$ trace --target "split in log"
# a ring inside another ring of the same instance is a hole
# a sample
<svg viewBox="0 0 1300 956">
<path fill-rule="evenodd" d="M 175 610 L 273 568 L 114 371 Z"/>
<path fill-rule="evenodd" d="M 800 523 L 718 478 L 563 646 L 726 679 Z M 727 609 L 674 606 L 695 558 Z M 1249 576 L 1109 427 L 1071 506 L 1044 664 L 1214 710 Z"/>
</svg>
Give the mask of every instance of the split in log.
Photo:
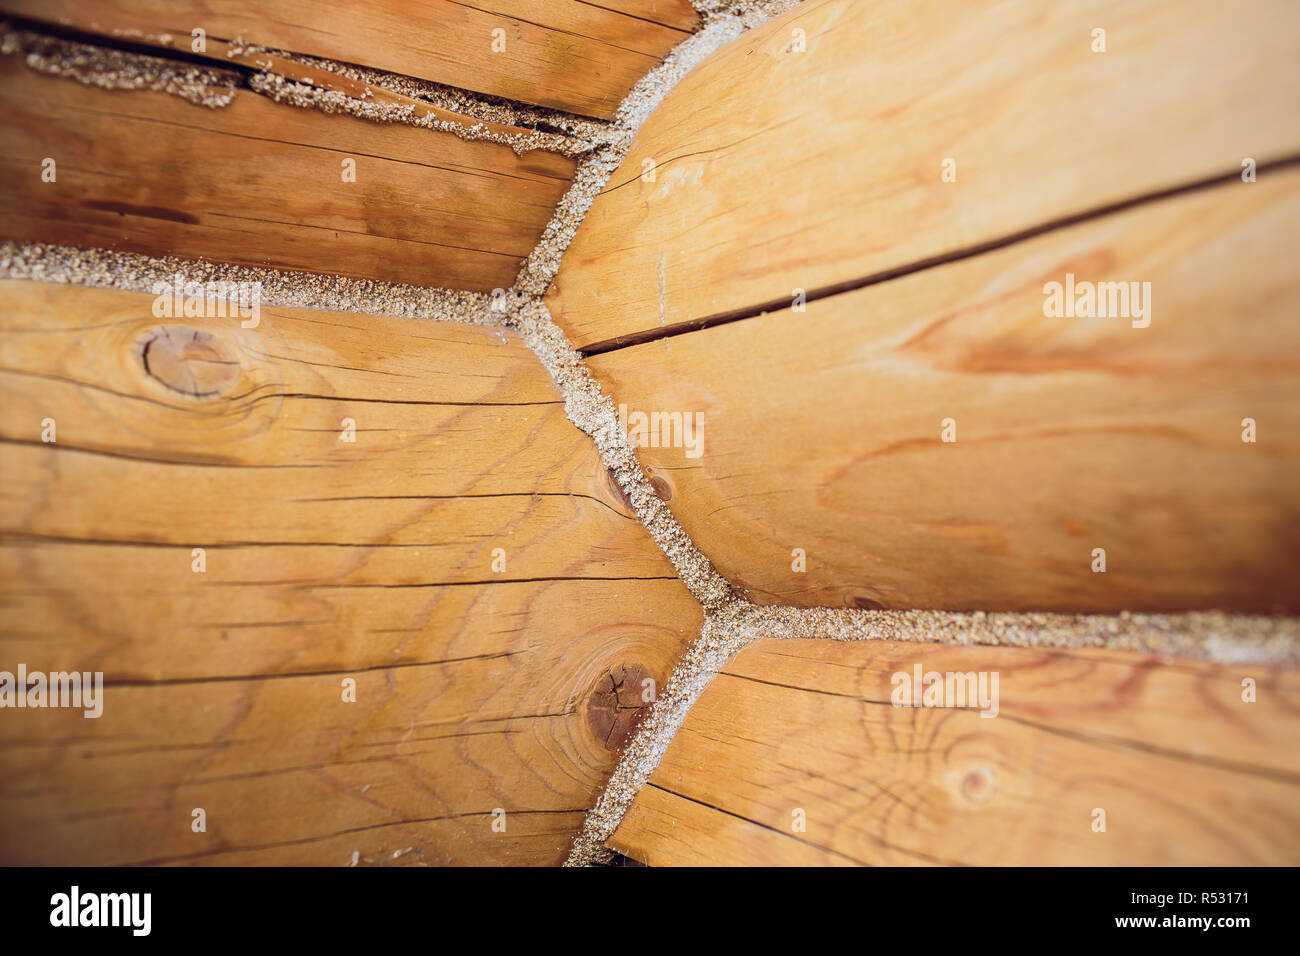
<svg viewBox="0 0 1300 956">
<path fill-rule="evenodd" d="M 546 371 L 517 339 L 478 327 L 263 307 L 257 329 L 242 329 L 238 318 L 155 319 L 152 296 L 10 281 L 0 284 L 3 496 L 0 500 L 0 670 L 101 672 L 105 684 L 100 718 L 65 709 L 6 709 L 0 724 L 0 859 L 7 863 L 119 864 L 149 862 L 328 864 L 381 861 L 414 846 L 399 862 L 559 863 L 615 761 L 615 751 L 701 624 L 701 610 L 611 486 L 591 442 L 568 423 Z M 608 689 L 633 677 L 637 696 L 620 694 L 611 714 Z M 205 810 L 206 831 L 193 831 L 193 810 Z"/>
<path fill-rule="evenodd" d="M 555 319 L 578 349 L 601 351 L 707 322 L 789 307 L 801 291 L 811 300 L 944 260 L 1083 214 L 1208 178 L 1238 175 L 1246 157 L 1261 165 L 1300 154 L 1300 74 L 1294 68 L 1293 38 L 1300 29 L 1300 7 L 1288 0 L 1255 3 L 1247 16 L 1214 0 L 1090 0 L 1080 3 L 813 0 L 730 43 L 684 79 L 655 111 L 580 228 L 548 300 Z M 1106 52 L 1093 52 L 1092 30 L 1106 26 Z"/>
<path fill-rule="evenodd" d="M 672 509 L 684 528 L 726 577 L 759 603 L 871 607 L 1010 610 L 1300 609 L 1300 488 L 1293 478 L 1300 451 L 1300 286 L 1296 273 L 1300 170 L 1278 170 L 1253 183 L 1226 183 L 1065 228 L 998 250 L 807 304 L 596 356 L 590 362 L 605 389 L 631 410 L 672 410 L 698 420 L 702 451 L 692 458 L 685 447 L 642 447 L 637 455 L 673 487 Z M 1077 280 L 1150 283 L 1146 317 L 1051 317 L 1049 286 Z"/>
</svg>

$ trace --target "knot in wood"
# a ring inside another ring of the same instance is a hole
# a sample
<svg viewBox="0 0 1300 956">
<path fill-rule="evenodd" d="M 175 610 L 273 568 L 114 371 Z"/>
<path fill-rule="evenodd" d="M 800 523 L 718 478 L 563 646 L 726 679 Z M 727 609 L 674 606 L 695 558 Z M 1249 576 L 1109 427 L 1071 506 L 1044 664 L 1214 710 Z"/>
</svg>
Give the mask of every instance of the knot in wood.
<svg viewBox="0 0 1300 956">
<path fill-rule="evenodd" d="M 165 327 L 152 331 L 142 344 L 140 355 L 145 372 L 170 390 L 194 398 L 205 399 L 218 397 L 228 392 L 240 375 L 240 365 L 231 352 L 221 341 L 205 331 L 184 327 Z"/>
<path fill-rule="evenodd" d="M 588 700 L 587 723 L 593 734 L 609 750 L 618 751 L 629 738 L 653 702 L 653 696 L 645 693 L 652 685 L 646 683 L 651 674 L 638 664 L 624 664 L 609 669 L 598 679 Z"/>
</svg>

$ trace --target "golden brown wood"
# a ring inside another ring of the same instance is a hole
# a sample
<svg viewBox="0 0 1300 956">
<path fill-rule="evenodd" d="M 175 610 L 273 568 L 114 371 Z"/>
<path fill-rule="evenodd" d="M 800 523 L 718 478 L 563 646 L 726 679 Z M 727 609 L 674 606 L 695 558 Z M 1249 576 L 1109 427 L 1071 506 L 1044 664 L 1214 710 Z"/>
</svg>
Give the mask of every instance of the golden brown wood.
<svg viewBox="0 0 1300 956">
<path fill-rule="evenodd" d="M 1056 651 L 867 641 L 859 643 L 763 640 L 736 655 L 698 702 L 609 844 L 652 865 L 722 862 L 730 864 L 893 864 L 961 863 L 985 865 L 1292 864 L 1300 860 L 1300 755 L 1295 726 L 1300 683 L 1293 671 L 1270 673 L 1253 666 L 1170 661 L 1111 651 Z M 986 719 L 976 707 L 893 707 L 896 673 L 916 674 L 998 674 L 997 716 Z M 1242 679 L 1256 680 L 1256 702 L 1244 702 Z M 1105 832 L 1094 831 L 1097 809 L 1105 810 Z M 801 810 L 807 828 L 794 829 Z"/>
<path fill-rule="evenodd" d="M 674 514 L 722 573 L 760 602 L 834 606 L 1089 610 L 1300 607 L 1300 488 L 1293 478 L 1300 451 L 1300 285 L 1295 272 L 1300 171 L 1290 170 L 1198 191 L 1056 231 L 998 250 L 787 310 L 595 356 L 591 364 L 608 392 L 632 412 L 663 410 L 699 415 L 702 454 L 691 459 L 684 447 L 641 447 L 639 458 L 671 485 Z M 1130 318 L 1048 318 L 1043 286 L 1070 273 L 1082 281 L 1150 282 L 1150 326 L 1135 329 Z M 1254 419 L 1257 442 L 1243 443 L 1244 419 Z M 1094 572 L 1097 548 L 1105 549 L 1105 573 Z M 943 441 L 947 419 L 956 442 Z"/>
<path fill-rule="evenodd" d="M 834 289 L 1153 191 L 1238 171 L 1245 156 L 1260 163 L 1300 153 L 1300 134 L 1293 119 L 1300 105 L 1300 84 L 1289 39 L 1300 29 L 1300 8 L 1286 0 L 1256 4 L 1247 17 L 1214 1 L 1096 0 L 1077 4 L 815 0 L 737 39 L 684 79 L 647 122 L 626 161 L 594 204 L 566 257 L 549 305 L 575 346 L 600 348 L 712 317 L 785 308 L 797 293 Z M 1107 52 L 1091 52 L 1093 28 L 1107 30 Z M 806 32 L 807 52 L 792 52 L 795 28 Z M 943 163 L 956 162 L 956 182 L 942 182 Z M 653 181 L 642 175 L 648 159 L 655 163 Z"/>
<path fill-rule="evenodd" d="M 102 671 L 106 682 L 103 716 L 92 720 L 67 710 L 5 710 L 0 725 L 0 857 L 4 862 L 93 864 L 155 862 L 347 864 L 356 850 L 362 863 L 558 863 L 616 757 L 596 718 L 612 675 L 641 674 L 661 685 L 700 623 L 700 610 L 608 481 L 591 442 L 568 423 L 547 373 L 518 341 L 478 327 L 266 307 L 255 330 L 228 318 L 156 319 L 151 296 L 11 281 L 0 283 L 0 461 L 0 671 Z M 191 812 L 206 810 L 207 832 L 191 831 Z M 356 680 L 356 703 L 343 701 L 344 679 Z M 506 832 L 493 830 L 496 808 L 506 811 Z M 343 441 L 344 418 L 355 422 L 355 442 Z M 42 441 L 47 418 L 54 421 L 53 444 Z M 203 548 L 204 572 L 194 572 L 195 548 Z"/>
<path fill-rule="evenodd" d="M 2 0 L 0 11 L 113 37 L 189 52 L 195 27 L 220 42 L 241 39 L 245 43 L 383 69 L 460 88 L 607 119 L 632 86 L 700 23 L 687 0 L 633 0 L 627 3 L 594 4 L 572 0 L 499 0 L 482 8 L 450 0 L 373 0 L 363 4 L 323 4 L 307 0 L 207 0 L 203 3 L 166 0 Z"/>
<path fill-rule="evenodd" d="M 480 290 L 509 287 L 571 179 L 574 160 L 538 150 L 519 158 L 507 147 L 485 142 L 466 142 L 450 134 L 278 104 L 250 92 L 239 92 L 228 107 L 209 110 L 164 93 L 106 91 L 30 71 L 16 57 L 0 57 L 0 99 L 6 142 L 0 189 L 0 237 L 272 266 L 434 286 Z M 57 181 L 42 181 L 43 159 L 56 161 Z M 344 160 L 355 163 L 355 181 L 343 181 Z"/>
</svg>

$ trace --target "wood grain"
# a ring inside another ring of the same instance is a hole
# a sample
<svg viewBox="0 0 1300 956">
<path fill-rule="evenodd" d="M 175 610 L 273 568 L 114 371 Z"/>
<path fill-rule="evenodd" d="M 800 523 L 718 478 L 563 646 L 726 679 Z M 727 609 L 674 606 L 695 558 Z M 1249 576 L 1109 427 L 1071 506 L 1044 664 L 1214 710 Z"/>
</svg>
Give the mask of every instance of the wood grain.
<svg viewBox="0 0 1300 956">
<path fill-rule="evenodd" d="M 80 30 L 189 52 L 193 28 L 202 27 L 210 37 L 378 68 L 481 93 L 608 119 L 634 83 L 699 26 L 699 18 L 686 0 L 636 0 L 598 4 L 568 0 L 500 0 L 482 7 L 451 0 L 371 0 L 363 4 L 322 4 L 306 0 L 89 0 L 2 0 L 0 11 Z M 493 30 L 504 30 L 505 49 L 493 51 Z"/>
<path fill-rule="evenodd" d="M 908 608 L 1083 610 L 1300 608 L 1300 491 L 1293 478 L 1300 447 L 1300 285 L 1295 272 L 1300 170 L 1196 191 L 1059 230 L 994 251 L 783 311 L 595 356 L 590 364 L 607 391 L 630 410 L 670 410 L 698 415 L 703 451 L 693 459 L 683 447 L 642 447 L 637 455 L 669 486 L 677 519 L 722 573 L 760 603 Z M 1043 285 L 1069 273 L 1084 281 L 1150 282 L 1150 326 L 1136 329 L 1128 318 L 1048 318 Z M 1246 418 L 1256 420 L 1257 442 L 1241 441 Z M 1106 573 L 1093 572 L 1095 548 L 1106 549 Z M 953 419 L 956 442 L 942 441 L 944 420 Z M 796 570 L 794 549 L 804 549 L 807 571 Z"/>
<path fill-rule="evenodd" d="M 29 71 L 16 57 L 0 57 L 0 104 L 6 147 L 0 162 L 0 237 L 13 240 L 98 247 L 481 291 L 508 287 L 571 180 L 574 160 L 538 150 L 519 158 L 507 147 L 485 142 L 466 142 L 450 134 L 278 104 L 244 91 L 226 108 L 207 109 L 158 91 L 105 91 Z M 56 160 L 57 182 L 42 182 L 42 159 Z M 343 182 L 343 159 L 355 161 L 355 181 Z"/>
<path fill-rule="evenodd" d="M 568 423 L 549 377 L 519 340 L 477 327 L 264 307 L 256 330 L 227 317 L 156 320 L 147 295 L 10 281 L 0 283 L 0 465 L 0 670 L 104 672 L 104 716 L 93 720 L 66 710 L 5 710 L 0 721 L 0 858 L 7 863 L 107 864 L 152 862 L 346 865 L 355 849 L 360 863 L 558 863 L 616 758 L 597 709 L 611 674 L 642 673 L 660 685 L 701 623 L 700 609 L 614 490 L 589 440 Z M 207 810 L 207 832 L 190 830 L 193 808 Z M 356 703 L 343 702 L 342 680 L 356 679 Z M 340 440 L 345 417 L 356 421 L 355 443 Z M 193 572 L 194 547 L 205 548 L 205 572 Z M 43 420 L 55 420 L 55 443 L 42 442 Z M 506 810 L 506 832 L 493 831 L 496 808 Z"/>
<path fill-rule="evenodd" d="M 1246 17 L 1211 0 L 1172 4 L 1158 0 L 1090 0 L 1078 3 L 991 2 L 813 0 L 730 43 L 683 80 L 654 113 L 579 230 L 549 299 L 552 313 L 577 347 L 599 350 L 710 318 L 784 308 L 800 288 L 811 297 L 1120 201 L 1240 169 L 1243 156 L 1262 162 L 1300 153 L 1300 83 L 1289 38 L 1300 28 L 1300 8 L 1284 0 L 1256 4 Z M 807 52 L 788 52 L 794 28 L 806 31 Z M 1091 31 L 1107 29 L 1107 52 L 1093 54 Z M 944 159 L 956 159 L 956 183 L 940 180 Z M 653 183 L 641 176 L 647 159 L 656 163 Z"/>
<path fill-rule="evenodd" d="M 740 865 L 884 864 L 1069 865 L 1295 864 L 1300 858 L 1300 753 L 1296 733 L 1300 683 L 1295 672 L 1261 673 L 1258 668 L 1165 660 L 1111 651 L 1048 651 L 867 641 L 856 643 L 762 640 L 738 654 L 706 690 L 608 845 L 650 865 L 721 863 Z M 998 673 L 998 713 L 990 720 L 976 709 L 895 707 L 893 674 L 921 672 Z M 1256 679 L 1257 701 L 1242 701 L 1242 678 Z M 1093 831 L 1096 808 L 1105 810 L 1105 832 Z M 795 809 L 805 812 L 806 830 L 794 831 Z"/>
</svg>

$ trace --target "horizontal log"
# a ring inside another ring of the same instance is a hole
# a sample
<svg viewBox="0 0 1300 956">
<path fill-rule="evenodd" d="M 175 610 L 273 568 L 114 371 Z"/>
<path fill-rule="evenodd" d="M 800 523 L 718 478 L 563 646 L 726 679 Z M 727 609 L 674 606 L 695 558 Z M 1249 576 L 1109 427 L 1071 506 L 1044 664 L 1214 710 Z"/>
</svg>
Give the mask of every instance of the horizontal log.
<svg viewBox="0 0 1300 956">
<path fill-rule="evenodd" d="M 641 414 L 668 410 L 693 423 L 695 448 L 661 428 L 640 436 L 639 458 L 667 484 L 677 519 L 724 575 L 759 603 L 906 608 L 1071 610 L 1300 609 L 1300 494 L 1293 475 L 1300 452 L 1300 290 L 1294 222 L 1300 214 L 1300 171 L 1290 169 L 1192 192 L 1063 228 L 993 251 L 785 310 L 596 356 L 590 362 L 603 386 L 623 404 L 633 432 Z M 1050 286 L 1078 282 L 1077 298 L 1097 283 L 1137 283 L 1147 317 L 1054 317 Z"/>
<path fill-rule="evenodd" d="M 508 287 L 572 178 L 573 159 L 539 150 L 518 157 L 509 147 L 482 141 L 468 142 L 448 133 L 279 104 L 249 91 L 237 91 L 228 106 L 210 110 L 163 92 L 103 90 L 31 71 L 13 56 L 0 58 L 0 108 L 7 147 L 0 163 L 0 236 L 9 240 L 96 247 L 481 291 Z M 55 181 L 46 181 L 47 160 L 53 160 Z"/>
<path fill-rule="evenodd" d="M 382 69 L 473 91 L 606 119 L 637 80 L 700 24 L 687 0 L 644 0 L 606 5 L 557 0 L 499 0 L 488 9 L 448 0 L 373 0 L 364 4 L 320 4 L 305 0 L 204 0 L 2 0 L 0 11 L 88 32 L 189 52 L 196 27 L 218 41 L 231 41 Z"/>
<path fill-rule="evenodd" d="M 567 254 L 548 302 L 575 346 L 598 351 L 716 318 L 785 308 L 801 289 L 809 297 L 855 285 L 1096 209 L 1201 179 L 1238 173 L 1246 156 L 1261 163 L 1299 154 L 1300 84 L 1289 39 L 1300 29 L 1300 8 L 1286 0 L 1255 4 L 1247 17 L 1214 1 L 1094 0 L 1070 4 L 824 0 L 803 4 L 726 46 L 678 85 L 643 127 L 631 152 L 594 204 Z M 1097 28 L 1105 29 L 1106 52 L 1092 52 Z M 954 161 L 955 181 L 944 181 L 946 160 Z"/>
<path fill-rule="evenodd" d="M 608 688 L 660 686 L 701 623 L 701 611 L 617 493 L 589 440 L 567 423 L 548 374 L 516 338 L 474 326 L 264 307 L 254 329 L 234 317 L 156 318 L 149 295 L 6 280 L 0 284 L 0 447 L 5 477 L 0 503 L 0 671 L 103 673 L 102 717 L 86 718 L 79 709 L 5 709 L 0 724 L 0 860 L 9 863 L 119 864 L 152 862 L 296 864 L 399 863 L 555 863 L 561 861 L 641 708 L 610 704 Z M 207 830 L 191 830 L 194 808 L 206 810 Z M 344 699 L 346 679 L 355 680 L 355 703 Z"/>
<path fill-rule="evenodd" d="M 616 753 L 594 729 L 593 700 L 610 673 L 632 663 L 661 686 L 689 635 L 692 601 L 675 581 L 574 581 L 433 589 L 395 604 L 390 592 L 373 603 L 370 627 L 350 629 L 347 618 L 333 622 L 335 662 L 298 670 L 296 647 L 272 631 L 245 637 L 228 625 L 244 649 L 235 671 L 197 680 L 127 679 L 92 652 L 98 641 L 139 644 L 139 656 L 166 642 L 215 658 L 201 618 L 164 633 L 149 625 L 153 607 L 192 600 L 198 586 L 120 594 L 122 602 L 137 595 L 135 630 L 112 630 L 82 609 L 82 627 L 62 634 L 63 645 L 82 640 L 81 668 L 104 672 L 103 715 L 95 720 L 71 710 L 6 710 L 0 729 L 0 858 L 7 864 L 111 865 L 156 862 L 344 865 L 353 849 L 374 863 L 414 845 L 425 862 L 472 864 L 558 864 L 615 760 Z M 290 610 L 275 598 L 290 587 L 226 592 L 227 601 L 269 618 Z M 30 670 L 54 671 L 55 654 L 25 659 Z M 138 570 L 121 557 L 115 581 L 125 587 Z M 206 810 L 207 831 L 191 831 L 194 808 Z M 67 578 L 82 574 L 85 567 L 70 559 L 61 568 Z M 355 680 L 355 703 L 342 700 L 347 678 Z M 505 810 L 505 831 L 493 830 L 496 809 Z"/>
<path fill-rule="evenodd" d="M 1297 674 L 1248 666 L 1165 660 L 1113 651 L 1068 651 L 864 642 L 762 640 L 738 654 L 706 690 L 610 841 L 610 847 L 652 865 L 719 863 L 739 865 L 879 864 L 1072 865 L 1295 864 L 1300 858 L 1300 748 L 1296 743 Z M 949 697 L 907 697 L 919 669 L 922 689 L 933 673 L 955 689 Z M 986 697 L 960 698 L 947 674 L 972 675 Z M 1254 680 L 1254 702 L 1245 701 L 1244 679 Z"/>
</svg>

